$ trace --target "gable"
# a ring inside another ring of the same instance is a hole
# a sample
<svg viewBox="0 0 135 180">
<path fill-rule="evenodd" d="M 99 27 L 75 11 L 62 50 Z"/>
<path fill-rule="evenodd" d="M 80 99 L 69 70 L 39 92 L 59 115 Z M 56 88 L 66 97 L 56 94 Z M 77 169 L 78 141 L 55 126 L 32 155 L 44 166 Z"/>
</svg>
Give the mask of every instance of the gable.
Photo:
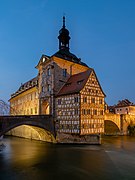
<svg viewBox="0 0 135 180">
<path fill-rule="evenodd" d="M 99 82 L 95 72 L 93 71 L 95 70 L 93 70 L 88 79 L 84 87 L 81 92 L 82 93 L 88 92 L 92 95 L 95 96 L 103 97 L 107 96 L 105 95 Z"/>
</svg>

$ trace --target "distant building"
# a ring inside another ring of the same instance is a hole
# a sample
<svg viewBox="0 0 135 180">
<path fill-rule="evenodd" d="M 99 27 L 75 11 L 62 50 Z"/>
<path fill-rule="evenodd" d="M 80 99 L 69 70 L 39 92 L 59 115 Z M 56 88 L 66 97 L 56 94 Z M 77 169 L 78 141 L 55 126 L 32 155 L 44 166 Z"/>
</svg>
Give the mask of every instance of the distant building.
<svg viewBox="0 0 135 180">
<path fill-rule="evenodd" d="M 104 101 L 105 95 L 102 89 L 95 72 L 94 69 L 90 68 L 78 58 L 73 54 L 69 50 L 69 42 L 70 38 L 69 33 L 65 26 L 65 17 L 63 17 L 63 26 L 59 32 L 59 51 L 52 55 L 53 56 L 42 55 L 36 68 L 38 69 L 38 75 L 31 80 L 21 85 L 19 89 L 15 93 L 11 95 L 10 103 L 12 115 L 25 115 L 48 114 L 53 115 L 54 119 L 56 123 L 57 136 L 59 143 L 64 141 L 63 137 L 74 139 L 79 142 L 82 141 L 89 141 L 91 135 L 98 135 L 104 132 Z"/>
<path fill-rule="evenodd" d="M 117 114 L 124 114 L 135 115 L 135 107 L 134 103 L 131 102 L 127 99 L 123 99 L 125 100 L 118 101 L 117 105 L 111 106 L 109 106 L 109 112 L 111 112 Z"/>
</svg>

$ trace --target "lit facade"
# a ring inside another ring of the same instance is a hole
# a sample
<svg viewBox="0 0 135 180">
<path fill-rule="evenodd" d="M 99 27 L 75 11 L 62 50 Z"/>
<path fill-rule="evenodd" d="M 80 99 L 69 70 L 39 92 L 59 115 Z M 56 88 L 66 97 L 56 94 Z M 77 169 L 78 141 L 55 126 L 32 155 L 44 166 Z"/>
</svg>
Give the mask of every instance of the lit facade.
<svg viewBox="0 0 135 180">
<path fill-rule="evenodd" d="M 21 86 L 17 92 L 11 95 L 10 104 L 10 114 L 13 115 L 37 115 L 39 111 L 39 106 L 38 93 L 37 84 L 38 82 L 37 77 L 33 79 L 22 85 Z"/>
<path fill-rule="evenodd" d="M 62 88 L 58 94 L 56 100 L 57 122 L 59 122 L 59 132 L 64 133 L 73 133 L 83 135 L 94 134 L 103 133 L 104 131 L 104 94 L 93 69 L 90 69 L 86 71 L 85 72 L 74 75 L 70 77 L 66 84 Z"/>
<path fill-rule="evenodd" d="M 74 135 L 79 137 L 85 135 L 99 134 L 104 132 L 104 101 L 105 95 L 101 87 L 95 72 L 92 68 L 90 68 L 78 58 L 74 54 L 70 53 L 69 48 L 69 39 L 70 41 L 69 31 L 65 27 L 65 19 L 63 16 L 63 26 L 59 33 L 58 40 L 59 38 L 59 51 L 51 56 L 42 55 L 41 59 L 36 67 L 38 71 L 37 77 L 30 81 L 24 84 L 23 83 L 17 92 L 11 95 L 10 103 L 11 105 L 11 114 L 19 115 L 50 114 L 54 117 L 54 119 L 56 126 L 56 130 L 59 135 L 58 136 L 59 141 L 61 141 L 61 134 L 67 134 Z"/>
</svg>

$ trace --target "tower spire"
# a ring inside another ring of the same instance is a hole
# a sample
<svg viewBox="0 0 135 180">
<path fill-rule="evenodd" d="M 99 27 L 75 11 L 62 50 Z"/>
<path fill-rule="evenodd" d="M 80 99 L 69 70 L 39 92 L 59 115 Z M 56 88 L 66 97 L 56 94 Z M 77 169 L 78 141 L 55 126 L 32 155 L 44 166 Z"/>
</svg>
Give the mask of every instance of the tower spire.
<svg viewBox="0 0 135 180">
<path fill-rule="evenodd" d="M 63 25 L 59 32 L 59 37 L 58 35 L 59 43 L 59 49 L 61 50 L 65 50 L 69 51 L 69 39 L 70 41 L 69 31 L 64 27 L 66 27 L 65 24 L 65 16 L 63 16 Z"/>
<path fill-rule="evenodd" d="M 65 14 L 63 17 L 63 28 L 65 28 Z"/>
</svg>

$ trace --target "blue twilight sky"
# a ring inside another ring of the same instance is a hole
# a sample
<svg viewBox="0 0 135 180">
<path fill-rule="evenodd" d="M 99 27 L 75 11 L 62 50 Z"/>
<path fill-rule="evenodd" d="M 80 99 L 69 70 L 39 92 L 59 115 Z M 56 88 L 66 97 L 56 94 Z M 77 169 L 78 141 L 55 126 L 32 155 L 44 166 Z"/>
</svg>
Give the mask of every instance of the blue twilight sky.
<svg viewBox="0 0 135 180">
<path fill-rule="evenodd" d="M 70 33 L 71 38 L 70 43 L 70 51 L 75 54 L 91 67 L 94 68 L 105 93 L 107 95 L 106 100 L 109 105 L 115 104 L 119 100 L 126 98 L 135 103 L 135 0 L 0 0 L 0 98 L 6 101 L 10 98 L 10 94 L 16 91 L 21 84 L 29 80 L 37 75 L 37 71 L 35 68 L 42 54 L 51 55 L 58 50 L 58 38 L 57 40 L 58 32 L 62 25 L 62 17 L 65 12 L 66 15 L 66 26 Z"/>
</svg>

